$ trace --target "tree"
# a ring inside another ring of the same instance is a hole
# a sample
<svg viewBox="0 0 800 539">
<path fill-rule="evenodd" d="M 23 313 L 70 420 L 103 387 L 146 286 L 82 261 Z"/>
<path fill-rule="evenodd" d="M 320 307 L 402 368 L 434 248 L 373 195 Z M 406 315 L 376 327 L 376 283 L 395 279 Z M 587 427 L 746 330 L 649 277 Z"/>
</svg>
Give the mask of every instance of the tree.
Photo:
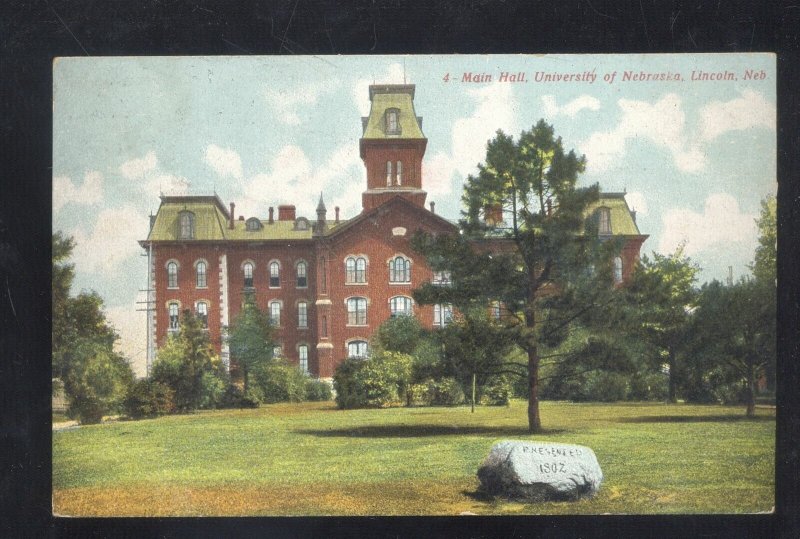
<svg viewBox="0 0 800 539">
<path fill-rule="evenodd" d="M 576 188 L 578 176 L 585 168 L 585 158 L 564 150 L 561 139 L 555 137 L 553 128 L 541 120 L 529 131 L 523 131 L 517 141 L 500 131 L 488 142 L 485 161 L 478 165 L 479 174 L 467 178 L 462 199 L 466 208 L 460 226 L 462 234 L 434 237 L 419 233 L 414 239 L 415 248 L 424 254 L 434 270 L 450 270 L 452 286 L 424 285 L 413 294 L 419 303 L 451 303 L 463 313 L 475 308 L 487 308 L 495 300 L 503 311 L 503 322 L 494 329 L 525 352 L 528 393 L 528 421 L 530 432 L 541 432 L 539 408 L 540 347 L 553 347 L 566 338 L 573 323 L 590 320 L 592 309 L 605 306 L 612 296 L 610 273 L 611 253 L 619 247 L 612 241 L 600 246 L 595 223 L 585 217 L 588 205 L 599 197 L 599 187 Z M 509 223 L 503 224 L 496 214 L 499 209 Z M 481 220 L 481 213 L 492 219 Z"/>
<path fill-rule="evenodd" d="M 756 280 L 765 283 L 776 284 L 777 236 L 777 202 L 776 197 L 772 196 L 761 201 L 761 212 L 759 217 L 756 221 L 759 233 L 758 243 L 753 262 L 750 267 Z"/>
<path fill-rule="evenodd" d="M 107 320 L 103 311 L 103 301 L 94 291 L 82 292 L 74 297 L 70 295 L 74 276 L 74 264 L 68 263 L 75 245 L 73 239 L 57 232 L 52 236 L 53 288 L 52 318 L 53 374 L 63 381 L 66 394 L 70 402 L 68 414 L 84 423 L 99 422 L 103 415 L 119 408 L 128 386 L 132 383 L 133 373 L 127 361 L 112 349 L 118 336 Z"/>
<path fill-rule="evenodd" d="M 652 260 L 646 256 L 642 257 L 639 267 L 626 290 L 632 311 L 627 330 L 639 338 L 649 347 L 657 369 L 666 362 L 669 377 L 668 392 L 668 402 L 676 402 L 680 368 L 680 355 L 685 348 L 694 310 L 697 305 L 697 292 L 694 287 L 699 269 L 683 252 L 683 245 L 670 255 L 664 255 L 654 252 Z"/>
<path fill-rule="evenodd" d="M 236 362 L 242 371 L 245 395 L 249 388 L 249 373 L 260 367 L 265 367 L 271 361 L 274 343 L 273 338 L 273 329 L 269 316 L 264 312 L 260 310 L 254 301 L 248 299 L 228 330 L 228 340 L 231 356 Z"/>
</svg>

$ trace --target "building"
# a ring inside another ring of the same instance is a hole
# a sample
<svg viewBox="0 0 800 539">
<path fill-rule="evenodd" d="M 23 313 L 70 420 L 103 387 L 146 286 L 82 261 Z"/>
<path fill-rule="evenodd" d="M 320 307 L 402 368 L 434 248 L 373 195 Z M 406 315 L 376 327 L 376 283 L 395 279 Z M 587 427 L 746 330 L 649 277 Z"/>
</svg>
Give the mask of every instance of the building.
<svg viewBox="0 0 800 539">
<path fill-rule="evenodd" d="M 205 322 L 212 340 L 227 365 L 228 351 L 223 332 L 239 312 L 247 295 L 252 295 L 260 308 L 268 311 L 277 329 L 279 345 L 274 352 L 299 365 L 301 369 L 322 378 L 331 378 L 336 366 L 349 356 L 365 356 L 371 333 L 390 316 L 413 314 L 427 327 L 448 323 L 448 306 L 416 306 L 411 291 L 423 282 L 446 278 L 435 274 L 410 246 L 411 235 L 419 229 L 432 233 L 457 233 L 456 225 L 436 214 L 434 203 L 427 207 L 421 165 L 427 145 L 421 118 L 414 112 L 414 85 L 370 85 L 370 116 L 363 118 L 359 152 L 367 171 L 367 186 L 362 195 L 362 213 L 350 219 L 341 218 L 338 207 L 330 217 L 321 195 L 314 220 L 297 215 L 293 204 L 269 208 L 268 218 L 236 216 L 234 202 L 227 207 L 218 196 L 162 196 L 147 239 L 139 243 L 147 250 L 149 263 L 148 365 L 170 333 L 179 330 L 181 311 L 191 308 Z M 615 264 L 620 282 L 630 274 L 646 236 L 640 234 L 622 193 L 604 195 L 592 210 L 598 212 L 601 235 L 625 237 L 625 245 Z M 487 214 L 487 219 L 502 220 L 502 216 Z"/>
</svg>

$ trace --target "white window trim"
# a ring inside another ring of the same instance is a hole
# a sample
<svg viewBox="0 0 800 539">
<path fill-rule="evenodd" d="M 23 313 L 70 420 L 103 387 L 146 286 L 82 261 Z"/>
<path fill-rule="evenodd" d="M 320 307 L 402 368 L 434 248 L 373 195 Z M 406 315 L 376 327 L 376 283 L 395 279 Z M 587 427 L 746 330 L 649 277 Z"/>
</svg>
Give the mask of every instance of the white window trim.
<svg viewBox="0 0 800 539">
<path fill-rule="evenodd" d="M 345 309 L 345 327 L 369 327 L 369 313 L 371 302 L 369 297 L 363 296 L 353 295 L 355 296 L 349 296 L 344 299 Z M 352 299 L 364 299 L 366 304 L 365 315 L 365 324 L 349 324 L 349 306 L 348 302 Z"/>
<path fill-rule="evenodd" d="M 369 286 L 369 270 L 370 264 L 369 257 L 364 254 L 349 254 L 343 258 L 344 274 L 345 274 L 344 285 L 347 286 Z M 347 282 L 347 260 L 351 258 L 356 262 L 356 272 L 357 270 L 357 262 L 359 258 L 363 258 L 365 262 L 365 267 L 364 271 L 365 277 L 365 282 Z"/>
<path fill-rule="evenodd" d="M 392 300 L 399 298 L 404 298 L 408 300 L 410 304 L 410 313 L 405 313 L 399 316 L 414 316 L 415 310 L 415 303 L 412 297 L 401 294 L 393 296 L 388 299 L 388 304 L 390 312 L 390 316 L 396 316 L 394 312 L 392 312 Z"/>
<path fill-rule="evenodd" d="M 307 289 L 309 281 L 309 266 L 308 262 L 304 259 L 299 259 L 294 263 L 295 275 L 295 289 Z M 305 265 L 305 270 L 306 286 L 297 286 L 297 280 L 299 276 L 298 273 L 298 268 L 301 263 Z"/>
</svg>

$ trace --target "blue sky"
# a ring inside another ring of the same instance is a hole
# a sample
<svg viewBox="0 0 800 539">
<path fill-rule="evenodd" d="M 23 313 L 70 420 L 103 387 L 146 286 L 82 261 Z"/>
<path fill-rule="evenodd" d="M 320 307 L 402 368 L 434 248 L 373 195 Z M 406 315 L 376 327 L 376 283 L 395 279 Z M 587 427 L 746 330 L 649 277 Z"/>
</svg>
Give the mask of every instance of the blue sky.
<svg viewBox="0 0 800 539">
<path fill-rule="evenodd" d="M 235 201 L 238 215 L 265 217 L 268 206 L 294 202 L 299 214 L 312 217 L 321 190 L 329 209 L 340 205 L 344 218 L 357 215 L 366 181 L 358 150 L 362 116 L 368 114 L 368 84 L 405 81 L 416 85 L 415 107 L 428 140 L 422 183 L 443 217 L 458 218 L 462 182 L 484 155 L 485 144 L 498 128 L 515 135 L 545 117 L 565 144 L 588 157 L 583 184 L 598 182 L 605 191 L 626 191 L 642 232 L 650 235 L 642 252 L 671 252 L 684 241 L 687 253 L 702 267 L 701 280 L 724 279 L 731 265 L 735 277 L 747 274 L 756 243 L 755 224 L 761 199 L 776 192 L 775 61 L 773 54 L 703 55 L 457 56 L 410 56 L 63 58 L 54 63 L 53 227 L 75 236 L 76 291 L 94 289 L 105 298 L 108 315 L 121 335 L 120 348 L 143 373 L 145 347 L 144 314 L 135 310 L 146 282 L 145 260 L 136 241 L 147 236 L 148 214 L 157 211 L 160 193 L 218 194 L 226 202 Z M 681 80 L 623 81 L 624 72 L 680 74 Z M 732 73 L 735 80 L 691 81 L 692 72 Z M 575 74 L 579 80 L 536 83 L 535 74 Z M 525 73 L 527 82 L 498 82 L 501 73 Z M 493 76 L 492 82 L 463 82 L 464 73 Z M 757 76 L 745 79 L 748 69 Z"/>
</svg>

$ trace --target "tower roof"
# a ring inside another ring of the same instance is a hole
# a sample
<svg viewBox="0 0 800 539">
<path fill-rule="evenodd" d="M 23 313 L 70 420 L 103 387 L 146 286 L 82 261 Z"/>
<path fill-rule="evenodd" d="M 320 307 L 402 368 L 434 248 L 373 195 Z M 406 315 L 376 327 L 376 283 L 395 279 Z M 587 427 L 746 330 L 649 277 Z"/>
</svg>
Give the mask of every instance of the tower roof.
<svg viewBox="0 0 800 539">
<path fill-rule="evenodd" d="M 323 200 L 323 196 L 321 192 L 318 205 L 316 209 L 317 213 L 324 212 L 326 212 L 326 208 Z"/>
<path fill-rule="evenodd" d="M 421 126 L 423 118 L 416 116 L 413 102 L 415 86 L 404 84 L 381 84 L 369 86 L 369 93 L 371 104 L 369 117 L 362 118 L 363 139 L 425 139 Z M 390 119 L 390 113 L 396 113 L 396 117 Z"/>
</svg>

